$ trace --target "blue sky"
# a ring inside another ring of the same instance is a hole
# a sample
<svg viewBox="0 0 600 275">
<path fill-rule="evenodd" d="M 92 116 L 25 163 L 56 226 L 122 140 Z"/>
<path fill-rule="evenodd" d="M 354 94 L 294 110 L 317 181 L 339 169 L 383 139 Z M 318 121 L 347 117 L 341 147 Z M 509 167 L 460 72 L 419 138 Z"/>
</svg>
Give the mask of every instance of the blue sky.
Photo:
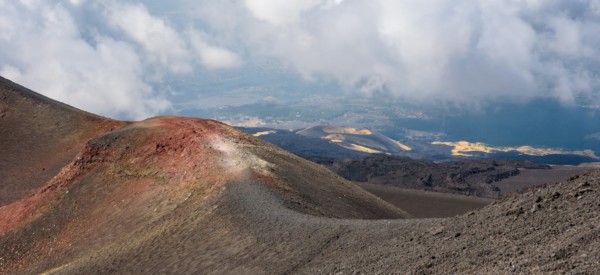
<svg viewBox="0 0 600 275">
<path fill-rule="evenodd" d="M 366 95 L 385 93 L 406 101 L 427 106 L 450 104 L 467 109 L 500 101 L 527 102 L 539 99 L 554 100 L 566 106 L 578 105 L 599 106 L 600 1 L 515 0 L 415 1 L 389 0 L 202 0 L 147 1 L 45 0 L 0 0 L 0 75 L 56 99 L 86 110 L 117 118 L 142 119 L 149 116 L 176 112 L 176 97 L 202 98 L 203 88 L 174 90 L 169 83 L 207 76 L 227 80 L 231 74 L 262 71 L 293 77 L 310 85 L 335 82 L 341 96 Z M 278 80 L 265 78 L 267 86 Z M 294 88 L 293 93 L 309 92 Z M 243 87 L 247 82 L 230 84 Z"/>
</svg>

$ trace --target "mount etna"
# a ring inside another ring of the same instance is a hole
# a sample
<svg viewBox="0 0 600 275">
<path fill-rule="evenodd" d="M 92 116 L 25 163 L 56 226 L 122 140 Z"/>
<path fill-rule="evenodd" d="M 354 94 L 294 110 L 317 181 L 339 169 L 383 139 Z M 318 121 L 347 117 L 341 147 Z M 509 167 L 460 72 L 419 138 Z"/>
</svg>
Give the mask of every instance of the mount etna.
<svg viewBox="0 0 600 275">
<path fill-rule="evenodd" d="M 591 171 L 560 182 L 533 187 L 492 200 L 420 191 L 407 192 L 389 199 L 399 189 L 368 192 L 323 166 L 299 157 L 256 137 L 217 121 L 184 117 L 156 117 L 137 122 L 118 121 L 87 113 L 37 94 L 1 77 L 0 89 L 0 274 L 115 274 L 187 273 L 191 274 L 388 273 L 442 274 L 455 273 L 562 273 L 595 274 L 600 267 L 600 171 Z M 456 204 L 467 206 L 445 218 L 421 218 L 435 216 L 430 212 Z M 336 163 L 349 173 L 374 178 L 368 169 L 354 169 L 353 163 Z M 432 174 L 418 177 L 420 181 L 436 186 L 441 176 Z M 385 143 L 401 151 L 408 149 L 397 143 Z M 534 164 L 516 161 L 515 169 Z M 385 199 L 374 194 L 387 194 Z"/>
</svg>

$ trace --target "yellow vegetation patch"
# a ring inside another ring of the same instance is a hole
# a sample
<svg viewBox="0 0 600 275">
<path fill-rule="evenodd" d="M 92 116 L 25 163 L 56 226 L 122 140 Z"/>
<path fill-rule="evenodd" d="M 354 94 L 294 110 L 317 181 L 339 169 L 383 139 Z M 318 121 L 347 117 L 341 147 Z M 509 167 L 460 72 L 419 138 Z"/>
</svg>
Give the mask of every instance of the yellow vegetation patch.
<svg viewBox="0 0 600 275">
<path fill-rule="evenodd" d="M 438 145 L 444 145 L 448 146 L 453 147 L 451 151 L 453 156 L 473 156 L 470 154 L 466 154 L 469 152 L 476 152 L 491 153 L 495 151 L 500 151 L 495 148 L 487 146 L 483 143 L 477 142 L 473 143 L 465 141 L 451 142 L 440 142 L 436 141 L 431 144 Z"/>
<path fill-rule="evenodd" d="M 369 138 L 362 138 L 358 137 L 346 136 L 347 135 L 360 135 L 364 136 L 373 134 L 370 130 L 364 129 L 332 127 L 325 131 L 329 134 L 321 138 L 331 142 L 338 143 L 344 142 L 350 140 L 359 143 L 353 146 L 359 146 L 375 152 L 380 153 L 383 151 L 388 151 L 391 150 L 384 145 L 376 141 Z M 408 146 L 392 139 L 385 138 L 402 150 L 406 151 L 410 151 L 413 149 Z M 360 151 L 366 152 L 364 148 L 359 150 Z M 329 133 L 335 131 L 334 130 L 339 132 L 333 133 Z M 372 149 L 373 147 L 378 148 L 376 149 Z M 381 151 L 377 150 L 378 149 L 383 150 Z M 348 148 L 354 150 L 356 149 Z"/>
<path fill-rule="evenodd" d="M 369 153 L 373 154 L 376 153 L 382 153 L 381 151 L 375 150 L 364 146 L 353 144 L 341 144 L 342 147 L 352 150 Z"/>
<path fill-rule="evenodd" d="M 457 141 L 459 142 L 441 142 L 437 141 L 431 143 L 435 145 L 444 145 L 453 147 L 451 151 L 453 156 L 472 156 L 471 152 L 491 153 L 496 152 L 509 152 L 513 151 L 532 156 L 543 156 L 555 154 L 568 154 L 584 156 L 599 159 L 592 150 L 570 151 L 561 149 L 551 148 L 538 148 L 529 146 L 509 147 L 498 147 L 492 146 L 479 142 Z"/>
<path fill-rule="evenodd" d="M 411 151 L 412 149 L 412 148 L 404 144 L 394 140 L 392 141 L 403 150 L 406 151 Z"/>
<path fill-rule="evenodd" d="M 339 127 L 328 127 L 322 130 L 325 131 L 323 132 L 330 134 L 344 134 L 363 135 L 370 135 L 374 134 L 370 130 L 366 129 L 353 128 Z"/>
<path fill-rule="evenodd" d="M 324 139 L 331 141 L 336 140 L 345 140 L 345 139 L 344 135 L 340 134 L 330 134 L 321 138 Z"/>
<path fill-rule="evenodd" d="M 264 131 L 258 132 L 253 134 L 253 136 L 258 137 L 262 136 L 276 133 L 276 131 L 272 130 L 268 130 L 270 131 Z"/>
<path fill-rule="evenodd" d="M 255 117 L 243 117 L 243 118 L 227 121 L 229 120 L 219 120 L 222 122 L 230 126 L 239 127 L 256 127 L 266 124 L 264 123 L 266 122 L 259 118 Z"/>
</svg>

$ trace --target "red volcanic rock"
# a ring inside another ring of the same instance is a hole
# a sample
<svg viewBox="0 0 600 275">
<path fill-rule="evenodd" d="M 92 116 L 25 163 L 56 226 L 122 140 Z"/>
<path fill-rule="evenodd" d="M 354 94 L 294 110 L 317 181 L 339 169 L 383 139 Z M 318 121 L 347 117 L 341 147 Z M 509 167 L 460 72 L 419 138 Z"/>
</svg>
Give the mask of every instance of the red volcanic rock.
<svg viewBox="0 0 600 275">
<path fill-rule="evenodd" d="M 214 153 L 211 143 L 212 139 L 227 132 L 222 124 L 217 122 L 197 119 L 185 119 L 184 118 L 156 118 L 130 125 L 122 129 L 109 132 L 90 141 L 81 153 L 77 155 L 73 161 L 62 169 L 57 175 L 38 191 L 10 205 L 0 208 L 0 235 L 3 235 L 28 219 L 34 219 L 40 216 L 56 196 L 64 194 L 76 183 L 82 180 L 90 173 L 100 168 L 110 170 L 107 176 L 120 178 L 125 181 L 131 178 L 135 178 L 137 183 L 160 180 L 165 181 L 175 181 L 182 185 L 189 185 L 196 175 L 202 174 L 205 180 L 212 180 L 216 183 L 221 182 L 225 174 L 221 173 L 216 173 L 219 169 L 215 166 Z M 157 180 L 156 175 L 162 175 Z M 145 178 L 141 182 L 138 178 Z M 170 190 L 175 191 L 172 185 Z"/>
<path fill-rule="evenodd" d="M 159 228 L 168 227 L 172 223 L 164 220 L 191 203 L 195 209 L 204 209 L 204 205 L 217 199 L 228 183 L 245 181 L 260 182 L 283 193 L 283 201 L 292 200 L 303 207 L 306 213 L 344 217 L 374 218 L 381 217 L 404 217 L 405 213 L 354 186 L 335 178 L 317 187 L 321 191 L 311 195 L 297 194 L 308 186 L 295 186 L 288 177 L 299 177 L 293 173 L 279 174 L 274 172 L 277 165 L 256 155 L 252 150 L 258 148 L 275 156 L 291 158 L 296 162 L 304 161 L 219 122 L 193 118 L 157 117 L 123 127 L 103 134 L 90 140 L 82 151 L 53 178 L 32 194 L 0 209 L 0 250 L 4 256 L 0 260 L 5 270 L 43 270 L 47 264 L 89 254 L 96 250 L 120 244 L 115 242 L 133 234 L 133 239 L 144 238 L 135 231 L 152 229 L 154 235 Z M 329 171 L 308 163 L 300 163 L 299 167 L 310 165 L 309 169 L 318 168 L 317 172 L 333 178 Z M 316 202 L 326 199 L 325 204 L 338 205 L 329 209 L 322 209 Z M 370 209 L 362 209 L 362 205 L 369 205 Z M 184 215 L 196 215 L 193 211 Z"/>
</svg>

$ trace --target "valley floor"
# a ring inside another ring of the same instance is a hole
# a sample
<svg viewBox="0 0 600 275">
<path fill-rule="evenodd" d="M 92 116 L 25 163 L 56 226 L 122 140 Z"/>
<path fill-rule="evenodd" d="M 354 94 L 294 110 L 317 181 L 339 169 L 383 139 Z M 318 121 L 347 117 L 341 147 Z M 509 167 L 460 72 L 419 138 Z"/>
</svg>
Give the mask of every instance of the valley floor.
<svg viewBox="0 0 600 275">
<path fill-rule="evenodd" d="M 439 218 L 450 217 L 463 214 L 483 207 L 495 201 L 494 199 L 483 198 L 446 193 L 424 191 L 420 190 L 400 188 L 391 186 L 384 186 L 375 184 L 363 183 L 356 183 L 361 187 L 367 191 L 379 197 L 397 207 L 406 211 L 416 218 Z"/>
</svg>

